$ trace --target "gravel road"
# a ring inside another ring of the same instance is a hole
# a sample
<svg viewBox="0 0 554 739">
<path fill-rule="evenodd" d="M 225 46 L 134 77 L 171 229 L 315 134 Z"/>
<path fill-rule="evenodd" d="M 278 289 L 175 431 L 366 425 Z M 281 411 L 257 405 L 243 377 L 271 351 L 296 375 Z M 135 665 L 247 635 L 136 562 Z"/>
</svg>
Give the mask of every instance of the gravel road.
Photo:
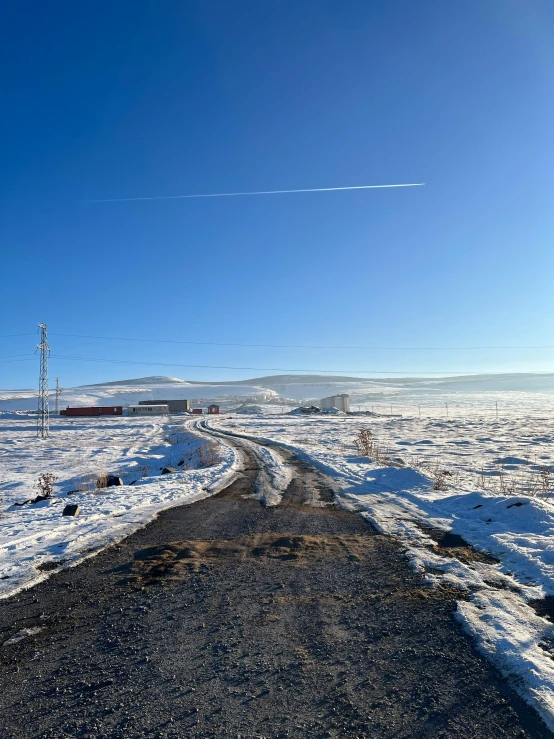
<svg viewBox="0 0 554 739">
<path fill-rule="evenodd" d="M 251 498 L 259 472 L 257 459 L 246 451 L 247 464 L 243 474 L 221 494 L 193 504 L 167 510 L 147 527 L 75 568 L 54 573 L 48 581 L 0 604 L 0 644 L 24 629 L 35 629 L 25 639 L 0 647 L 0 736 L 21 739 L 35 737 L 230 737 L 279 739 L 283 737 L 463 737 L 497 739 L 504 737 L 552 737 L 540 720 L 477 651 L 453 618 L 459 591 L 428 588 L 408 565 L 397 542 L 379 534 L 358 515 L 335 507 L 331 493 L 315 472 L 284 451 L 294 475 L 280 505 L 268 508 Z"/>
</svg>

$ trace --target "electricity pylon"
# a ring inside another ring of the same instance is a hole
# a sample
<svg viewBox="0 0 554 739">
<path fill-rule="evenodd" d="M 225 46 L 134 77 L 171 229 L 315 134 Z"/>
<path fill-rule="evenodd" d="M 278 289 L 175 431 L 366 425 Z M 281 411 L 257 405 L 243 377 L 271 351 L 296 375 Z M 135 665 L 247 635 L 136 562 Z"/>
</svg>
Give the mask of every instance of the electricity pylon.
<svg viewBox="0 0 554 739">
<path fill-rule="evenodd" d="M 59 400 L 62 390 L 59 385 L 59 379 L 60 378 L 56 377 L 56 384 L 55 405 L 55 412 L 58 417 L 59 414 Z"/>
<path fill-rule="evenodd" d="M 37 437 L 42 439 L 49 437 L 49 409 L 48 386 L 48 355 L 50 351 L 47 341 L 47 329 L 46 324 L 42 323 L 38 325 L 41 332 L 41 341 L 37 348 L 40 349 L 40 368 L 39 383 L 38 406 L 37 431 Z"/>
</svg>

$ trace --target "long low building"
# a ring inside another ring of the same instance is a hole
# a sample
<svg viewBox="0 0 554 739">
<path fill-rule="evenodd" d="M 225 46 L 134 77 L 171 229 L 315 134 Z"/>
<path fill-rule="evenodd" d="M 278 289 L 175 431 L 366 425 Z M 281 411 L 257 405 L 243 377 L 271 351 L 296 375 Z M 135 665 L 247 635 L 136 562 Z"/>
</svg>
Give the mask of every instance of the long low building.
<svg viewBox="0 0 554 739">
<path fill-rule="evenodd" d="M 163 405 L 167 405 L 170 413 L 185 412 L 190 412 L 190 401 L 187 399 L 159 400 L 147 400 L 139 401 L 139 405 L 144 406 Z"/>
<path fill-rule="evenodd" d="M 135 405 L 127 405 L 127 412 L 129 416 L 143 416 L 166 415 L 169 413 L 169 408 L 167 404 L 160 404 L 142 405 L 139 404 Z"/>
<path fill-rule="evenodd" d="M 61 409 L 59 413 L 62 416 L 94 416 L 92 417 L 110 415 L 122 415 L 123 411 L 123 406 L 92 407 L 68 407 L 65 409 Z"/>
</svg>

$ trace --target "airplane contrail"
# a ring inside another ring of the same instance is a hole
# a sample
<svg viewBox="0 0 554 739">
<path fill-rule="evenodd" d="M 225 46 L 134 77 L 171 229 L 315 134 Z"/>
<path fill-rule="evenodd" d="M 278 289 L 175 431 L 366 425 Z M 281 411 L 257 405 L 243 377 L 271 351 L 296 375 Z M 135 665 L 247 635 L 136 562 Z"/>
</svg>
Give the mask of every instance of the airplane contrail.
<svg viewBox="0 0 554 739">
<path fill-rule="evenodd" d="M 143 201 L 176 199 L 205 198 L 240 196 L 248 196 L 274 194 L 284 194 L 314 192 L 321 192 L 370 189 L 378 189 L 425 186 L 425 183 L 403 183 L 401 184 L 365 185 L 359 186 L 336 187 L 286 190 L 247 192 L 216 193 L 208 194 L 195 194 L 168 196 L 138 197 L 126 198 L 102 199 L 87 200 L 82 201 L 92 203 Z"/>
</svg>

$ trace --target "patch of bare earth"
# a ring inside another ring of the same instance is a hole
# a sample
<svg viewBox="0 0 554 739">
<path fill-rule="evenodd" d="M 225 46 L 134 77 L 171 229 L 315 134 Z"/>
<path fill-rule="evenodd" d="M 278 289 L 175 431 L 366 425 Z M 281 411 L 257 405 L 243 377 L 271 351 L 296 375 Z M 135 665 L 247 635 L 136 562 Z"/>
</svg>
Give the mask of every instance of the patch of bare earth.
<svg viewBox="0 0 554 739">
<path fill-rule="evenodd" d="M 226 540 L 190 540 L 170 543 L 135 552 L 133 561 L 119 568 L 119 572 L 128 576 L 121 581 L 141 586 L 162 582 L 167 584 L 184 580 L 193 572 L 214 567 L 225 560 L 243 560 L 247 558 L 255 558 L 262 567 L 265 559 L 278 560 L 292 565 L 311 566 L 317 557 L 345 558 L 350 561 L 359 561 L 370 552 L 374 550 L 374 539 L 365 536 L 260 534 Z"/>
</svg>

